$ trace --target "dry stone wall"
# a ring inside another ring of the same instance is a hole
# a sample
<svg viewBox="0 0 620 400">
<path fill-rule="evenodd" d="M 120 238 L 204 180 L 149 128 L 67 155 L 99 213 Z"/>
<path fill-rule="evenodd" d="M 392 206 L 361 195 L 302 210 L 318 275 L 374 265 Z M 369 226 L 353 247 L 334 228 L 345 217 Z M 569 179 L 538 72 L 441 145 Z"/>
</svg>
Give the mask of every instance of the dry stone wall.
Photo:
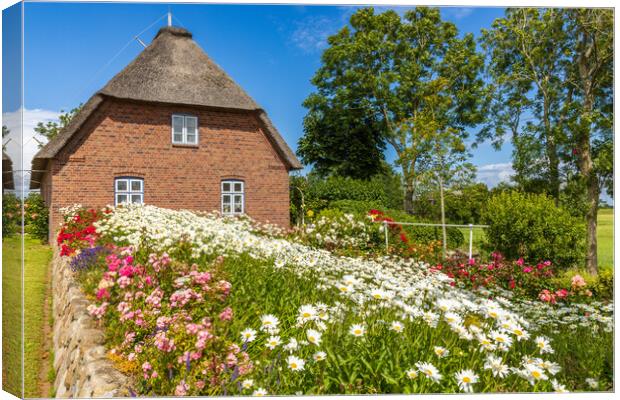
<svg viewBox="0 0 620 400">
<path fill-rule="evenodd" d="M 103 332 L 88 313 L 87 308 L 90 303 L 83 294 L 73 276 L 67 257 L 60 257 L 58 250 L 54 252 L 52 279 L 54 327 L 53 332 L 54 368 L 56 375 L 54 386 L 56 397 L 62 398 L 115 397 L 123 397 L 131 395 L 128 377 L 115 369 L 111 361 L 107 358 Z"/>
</svg>

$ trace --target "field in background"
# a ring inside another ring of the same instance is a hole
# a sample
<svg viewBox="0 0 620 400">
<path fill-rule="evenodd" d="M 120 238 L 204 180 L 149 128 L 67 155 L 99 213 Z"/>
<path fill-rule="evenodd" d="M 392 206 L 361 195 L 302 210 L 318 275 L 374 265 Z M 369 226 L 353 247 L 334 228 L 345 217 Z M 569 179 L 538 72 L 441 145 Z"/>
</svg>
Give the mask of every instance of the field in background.
<svg viewBox="0 0 620 400">
<path fill-rule="evenodd" d="M 42 383 L 39 374 L 45 352 L 43 328 L 45 321 L 45 294 L 48 283 L 48 268 L 51 258 L 51 250 L 49 246 L 41 244 L 39 240 L 25 236 L 25 267 L 24 276 L 25 294 L 24 298 L 25 338 L 24 346 L 25 354 L 24 372 L 25 378 L 25 397 L 41 397 L 40 388 Z M 20 235 L 3 239 L 3 374 L 5 388 L 13 393 L 19 393 L 20 389 L 21 362 L 21 302 L 20 283 L 21 273 L 19 253 L 20 249 Z"/>
<path fill-rule="evenodd" d="M 600 209 L 598 213 L 598 225 L 597 229 L 598 247 L 598 260 L 600 270 L 607 269 L 613 269 L 614 244 L 613 235 L 613 225 L 614 221 L 613 208 L 609 209 Z"/>
</svg>

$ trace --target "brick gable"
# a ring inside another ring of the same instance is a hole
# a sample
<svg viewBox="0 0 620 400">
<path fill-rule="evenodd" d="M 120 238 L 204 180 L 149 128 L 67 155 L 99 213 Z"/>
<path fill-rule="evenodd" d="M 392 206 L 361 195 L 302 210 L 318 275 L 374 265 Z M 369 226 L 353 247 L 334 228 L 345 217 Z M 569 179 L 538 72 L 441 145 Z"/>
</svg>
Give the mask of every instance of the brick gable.
<svg viewBox="0 0 620 400">
<path fill-rule="evenodd" d="M 285 226 L 289 226 L 289 182 L 287 165 L 274 148 L 255 113 L 251 111 L 231 110 L 137 102 L 107 98 L 49 164 L 49 171 L 42 181 L 42 191 L 50 204 L 50 228 L 54 232 L 59 222 L 59 208 L 78 203 L 86 206 L 99 207 L 114 203 L 114 178 L 121 176 L 136 176 L 144 179 L 144 203 L 162 207 L 206 211 L 220 210 L 220 183 L 222 179 L 235 178 L 245 181 L 245 213 L 262 222 L 270 222 Z M 173 113 L 184 113 L 198 116 L 199 146 L 172 145 L 171 137 L 171 117 Z"/>
</svg>

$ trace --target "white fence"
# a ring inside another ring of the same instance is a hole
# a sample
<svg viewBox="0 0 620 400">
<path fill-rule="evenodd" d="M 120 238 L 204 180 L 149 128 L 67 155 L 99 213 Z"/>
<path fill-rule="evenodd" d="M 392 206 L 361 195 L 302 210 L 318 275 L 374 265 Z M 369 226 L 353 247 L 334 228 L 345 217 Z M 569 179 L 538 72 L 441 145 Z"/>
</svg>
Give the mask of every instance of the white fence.
<svg viewBox="0 0 620 400">
<path fill-rule="evenodd" d="M 444 227 L 469 228 L 468 257 L 471 260 L 473 251 L 473 232 L 474 228 L 488 228 L 488 225 L 476 225 L 470 224 L 466 225 L 452 224 L 444 224 L 422 223 L 403 222 L 393 221 L 376 221 L 376 223 L 380 223 L 384 225 L 386 252 L 389 250 L 389 242 L 388 225 L 398 225 L 419 226 Z M 444 244 L 445 247 L 448 244 Z"/>
</svg>

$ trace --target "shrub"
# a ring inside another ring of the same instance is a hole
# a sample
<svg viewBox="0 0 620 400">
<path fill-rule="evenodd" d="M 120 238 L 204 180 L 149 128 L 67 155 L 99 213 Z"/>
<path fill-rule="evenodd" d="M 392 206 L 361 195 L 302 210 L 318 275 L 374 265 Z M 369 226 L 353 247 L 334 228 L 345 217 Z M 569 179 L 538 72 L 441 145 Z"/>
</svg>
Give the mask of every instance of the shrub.
<svg viewBox="0 0 620 400">
<path fill-rule="evenodd" d="M 323 248 L 332 251 L 337 251 L 348 255 L 359 254 L 360 252 L 369 253 L 382 246 L 383 242 L 383 238 L 380 225 L 372 223 L 369 218 L 363 214 L 357 215 L 343 212 L 339 210 L 325 209 L 303 227 L 298 236 L 303 242 L 317 248 Z"/>
<path fill-rule="evenodd" d="M 556 206 L 551 198 L 541 194 L 527 194 L 515 191 L 498 193 L 489 199 L 482 216 L 483 223 L 490 225 L 486 232 L 488 250 L 497 250 L 509 259 L 517 259 L 521 257 L 528 261 L 549 260 L 557 266 L 565 269 L 581 263 L 584 257 L 584 249 L 585 227 L 582 221 L 572 216 L 565 210 Z"/>
<path fill-rule="evenodd" d="M 19 199 L 13 194 L 4 194 L 2 200 L 2 237 L 9 236 L 16 232 L 20 224 L 20 211 L 21 205 Z"/>
<path fill-rule="evenodd" d="M 377 201 L 357 200 L 337 200 L 329 203 L 329 208 L 339 210 L 345 213 L 361 214 L 363 215 L 367 214 L 370 210 L 375 209 L 382 209 L 383 207 L 381 203 Z"/>
<path fill-rule="evenodd" d="M 613 300 L 613 271 L 609 270 L 606 270 L 599 272 L 598 276 L 592 276 L 588 272 L 575 269 L 565 271 L 556 277 L 554 280 L 555 285 L 559 287 L 571 287 L 575 285 L 576 277 L 580 277 L 583 282 L 583 286 L 581 291 L 585 301 L 590 297 L 596 300 Z M 591 295 L 586 294 L 586 290 L 590 291 Z"/>
<path fill-rule="evenodd" d="M 25 231 L 28 233 L 44 242 L 48 241 L 49 225 L 48 210 L 41 195 L 37 193 L 31 193 L 26 199 L 24 203 L 24 217 Z"/>
</svg>

